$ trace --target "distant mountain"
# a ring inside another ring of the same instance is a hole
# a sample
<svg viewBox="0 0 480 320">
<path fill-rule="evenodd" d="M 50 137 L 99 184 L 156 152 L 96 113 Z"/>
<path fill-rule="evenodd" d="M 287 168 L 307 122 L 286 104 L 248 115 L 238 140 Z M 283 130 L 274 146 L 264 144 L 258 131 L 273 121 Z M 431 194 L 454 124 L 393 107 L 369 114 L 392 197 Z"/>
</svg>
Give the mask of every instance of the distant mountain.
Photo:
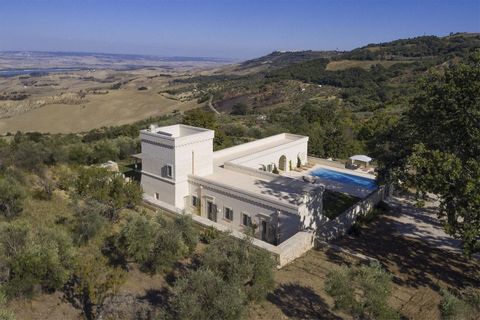
<svg viewBox="0 0 480 320">
<path fill-rule="evenodd" d="M 180 56 L 166 57 L 150 55 L 124 54 L 97 53 L 91 52 L 49 52 L 27 51 L 6 51 L 0 53 L 0 71 L 21 71 L 25 69 L 49 69 L 53 68 L 82 70 L 83 69 L 104 69 L 109 68 L 117 70 L 126 70 L 145 67 L 186 66 L 190 65 L 192 66 L 213 67 L 232 63 L 236 60 L 222 58 L 200 57 L 186 57 Z"/>
<path fill-rule="evenodd" d="M 243 70 L 251 68 L 276 69 L 280 68 L 296 63 L 322 58 L 332 58 L 338 56 L 343 53 L 339 51 L 315 51 L 309 50 L 307 51 L 275 51 L 265 56 L 259 58 L 248 60 L 240 64 L 238 68 L 239 70 Z"/>
<path fill-rule="evenodd" d="M 462 56 L 470 52 L 475 49 L 480 48 L 480 33 L 457 33 L 444 37 L 428 36 L 424 36 L 406 39 L 402 39 L 389 42 L 368 45 L 343 54 L 342 58 L 346 59 L 361 60 L 401 60 L 410 59 L 429 58 L 443 56 Z"/>
<path fill-rule="evenodd" d="M 367 45 L 347 52 L 327 51 L 309 51 L 287 52 L 275 51 L 270 54 L 232 66 L 225 66 L 212 75 L 182 79 L 182 82 L 194 83 L 205 94 L 203 98 L 213 97 L 212 101 L 218 110 L 231 110 L 234 104 L 242 103 L 256 110 L 294 105 L 299 106 L 310 101 L 335 101 L 346 109 L 364 114 L 387 108 L 396 112 L 402 109 L 417 90 L 416 82 L 432 68 L 440 70 L 446 66 L 459 63 L 480 48 L 480 33 L 456 33 L 445 37 L 425 36 Z"/>
<path fill-rule="evenodd" d="M 152 55 L 130 54 L 104 53 L 92 52 L 78 52 L 34 51 L 0 51 L 0 55 L 4 56 L 7 55 L 27 58 L 31 58 L 76 57 L 92 57 L 102 59 L 127 60 L 140 60 L 163 61 L 207 61 L 231 63 L 235 61 L 234 59 L 210 57 L 200 57 L 178 56 L 160 56 Z"/>
</svg>

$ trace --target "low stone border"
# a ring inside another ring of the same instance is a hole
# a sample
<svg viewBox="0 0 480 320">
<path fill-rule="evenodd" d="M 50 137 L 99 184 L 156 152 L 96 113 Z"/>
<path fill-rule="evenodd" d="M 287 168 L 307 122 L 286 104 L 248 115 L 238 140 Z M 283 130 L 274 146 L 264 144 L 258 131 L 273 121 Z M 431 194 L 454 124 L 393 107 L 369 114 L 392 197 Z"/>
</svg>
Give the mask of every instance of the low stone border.
<svg viewBox="0 0 480 320">
<path fill-rule="evenodd" d="M 273 256 L 277 263 L 277 267 L 280 268 L 291 262 L 304 254 L 314 247 L 314 233 L 309 231 L 300 231 L 277 246 L 273 245 L 261 240 L 252 237 L 252 244 L 256 247 L 267 251 Z M 244 239 L 246 235 L 244 233 L 231 229 L 227 226 L 215 222 L 198 215 L 192 214 L 191 216 L 193 221 L 200 225 L 207 227 L 211 226 L 223 232 L 228 232 L 233 236 L 239 239 Z M 173 214 L 179 215 L 183 215 L 184 213 L 170 206 L 170 208 L 160 201 L 148 196 L 144 195 L 143 199 L 148 205 L 156 207 Z"/>
</svg>

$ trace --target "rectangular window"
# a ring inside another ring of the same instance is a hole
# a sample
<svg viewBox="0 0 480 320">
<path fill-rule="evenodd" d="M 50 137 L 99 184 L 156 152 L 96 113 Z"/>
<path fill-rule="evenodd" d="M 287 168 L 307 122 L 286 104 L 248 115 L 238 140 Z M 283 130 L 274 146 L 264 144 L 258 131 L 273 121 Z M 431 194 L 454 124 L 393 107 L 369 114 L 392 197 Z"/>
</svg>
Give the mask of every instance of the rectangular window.
<svg viewBox="0 0 480 320">
<path fill-rule="evenodd" d="M 166 177 L 171 178 L 172 178 L 173 174 L 173 169 L 171 165 L 166 165 Z"/>
<path fill-rule="evenodd" d="M 199 201 L 198 197 L 194 196 L 192 196 L 192 206 L 197 207 L 199 206 Z"/>
<path fill-rule="evenodd" d="M 233 210 L 231 208 L 225 207 L 224 214 L 225 219 L 231 221 L 233 220 Z"/>
<path fill-rule="evenodd" d="M 253 224 L 252 223 L 251 217 L 246 214 L 243 214 L 243 225 L 249 227 Z"/>
</svg>

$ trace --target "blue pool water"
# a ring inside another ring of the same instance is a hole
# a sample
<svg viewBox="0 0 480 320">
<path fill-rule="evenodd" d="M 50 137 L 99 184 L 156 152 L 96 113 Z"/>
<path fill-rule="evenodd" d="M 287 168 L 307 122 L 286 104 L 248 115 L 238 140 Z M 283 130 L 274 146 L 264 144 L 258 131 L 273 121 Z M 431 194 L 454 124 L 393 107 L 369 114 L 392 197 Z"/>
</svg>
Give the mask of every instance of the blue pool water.
<svg viewBox="0 0 480 320">
<path fill-rule="evenodd" d="M 367 178 L 336 171 L 323 168 L 319 168 L 309 173 L 314 176 L 319 177 L 323 179 L 352 185 L 356 185 L 363 188 L 373 189 L 377 188 L 375 180 Z"/>
</svg>

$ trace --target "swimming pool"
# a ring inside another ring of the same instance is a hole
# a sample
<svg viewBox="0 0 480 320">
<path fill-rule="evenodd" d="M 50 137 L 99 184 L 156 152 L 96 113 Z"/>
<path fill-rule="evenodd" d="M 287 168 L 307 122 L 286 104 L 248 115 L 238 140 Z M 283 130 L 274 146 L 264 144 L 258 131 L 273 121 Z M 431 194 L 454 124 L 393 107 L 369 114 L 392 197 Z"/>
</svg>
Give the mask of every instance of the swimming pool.
<svg viewBox="0 0 480 320">
<path fill-rule="evenodd" d="M 324 168 L 320 168 L 315 170 L 310 173 L 312 175 L 323 179 L 347 184 L 352 185 L 356 185 L 360 187 L 374 190 L 373 189 L 377 188 L 377 185 L 373 179 L 345 173 L 339 171 L 331 170 Z"/>
</svg>

